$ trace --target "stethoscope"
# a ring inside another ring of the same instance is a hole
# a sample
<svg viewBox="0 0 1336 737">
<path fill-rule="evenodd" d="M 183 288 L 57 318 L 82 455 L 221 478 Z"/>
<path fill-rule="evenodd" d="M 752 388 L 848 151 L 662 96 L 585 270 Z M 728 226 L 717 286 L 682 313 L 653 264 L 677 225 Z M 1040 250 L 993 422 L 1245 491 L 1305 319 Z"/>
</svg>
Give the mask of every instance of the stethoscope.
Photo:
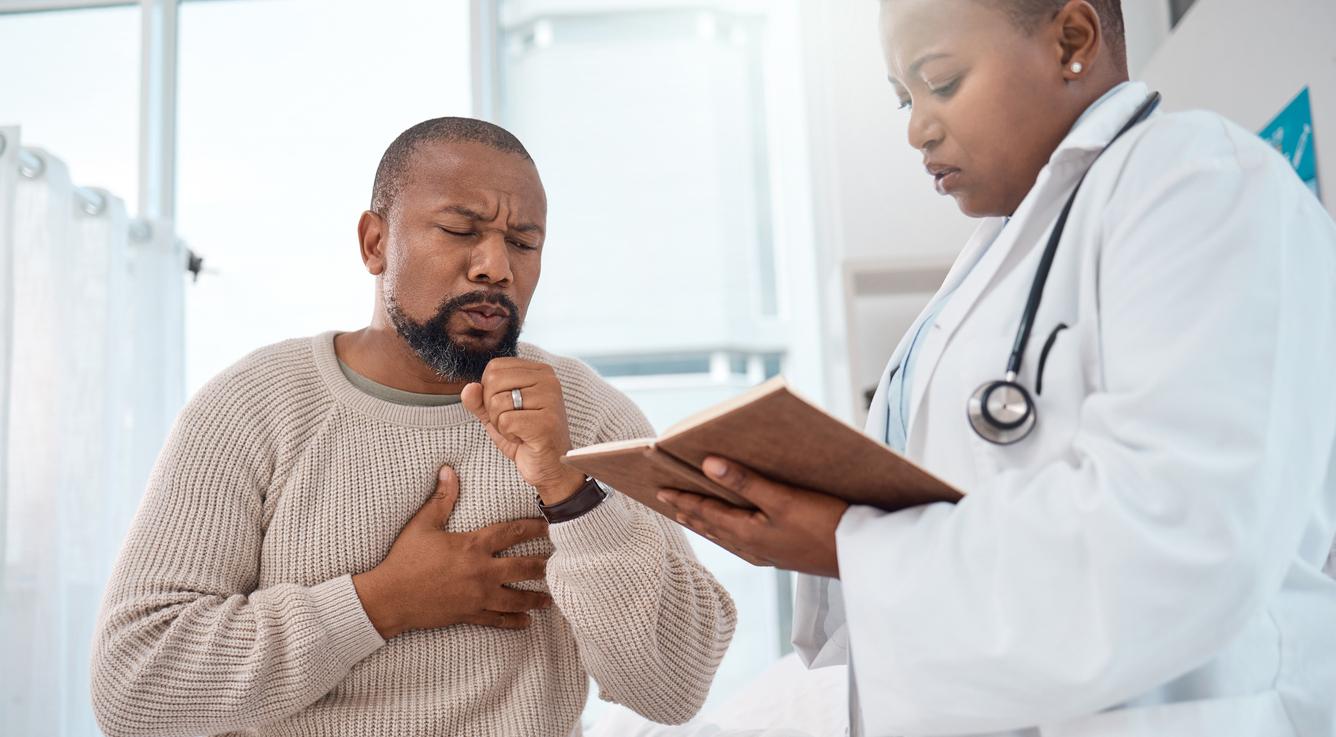
<svg viewBox="0 0 1336 737">
<path fill-rule="evenodd" d="M 1031 394 L 1019 381 L 1019 373 L 1053 260 L 1071 210 L 1089 169 L 1080 179 L 1061 212 L 1043 253 L 1024 308 L 1003 379 L 986 382 L 975 391 L 968 401 L 967 412 L 971 427 L 983 440 L 1000 445 L 1009 445 L 1020 441 L 1032 433 L 1037 421 L 1037 411 Z M 1132 118 L 1096 156 L 1096 160 L 1121 137 L 1152 114 L 1162 100 L 1159 92 L 1153 92 Z"/>
</svg>

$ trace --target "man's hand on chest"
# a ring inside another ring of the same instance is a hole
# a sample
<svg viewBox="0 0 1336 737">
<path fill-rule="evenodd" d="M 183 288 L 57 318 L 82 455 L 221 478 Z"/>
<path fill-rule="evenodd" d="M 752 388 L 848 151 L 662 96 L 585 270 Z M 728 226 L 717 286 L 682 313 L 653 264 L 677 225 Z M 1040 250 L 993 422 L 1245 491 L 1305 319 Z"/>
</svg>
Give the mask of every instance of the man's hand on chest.
<svg viewBox="0 0 1336 737">
<path fill-rule="evenodd" d="M 515 589 L 508 584 L 543 579 L 546 571 L 546 556 L 497 556 L 522 542 L 545 537 L 548 525 L 541 519 L 522 519 L 495 524 L 469 532 L 455 533 L 445 529 L 459 495 L 459 476 L 449 467 L 441 468 L 435 491 L 403 528 L 384 560 L 372 570 L 353 576 L 354 586 L 370 621 L 385 640 L 412 629 L 432 629 L 462 623 L 521 630 L 530 624 L 529 611 L 552 606 L 551 598 L 545 593 Z"/>
</svg>

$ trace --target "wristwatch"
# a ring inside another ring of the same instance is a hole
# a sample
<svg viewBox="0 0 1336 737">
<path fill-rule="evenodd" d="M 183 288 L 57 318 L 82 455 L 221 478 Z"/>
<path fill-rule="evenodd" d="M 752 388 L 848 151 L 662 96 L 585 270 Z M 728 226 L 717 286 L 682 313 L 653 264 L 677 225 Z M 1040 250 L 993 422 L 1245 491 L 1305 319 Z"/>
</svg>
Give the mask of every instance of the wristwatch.
<svg viewBox="0 0 1336 737">
<path fill-rule="evenodd" d="M 549 507 L 543 503 L 540 496 L 538 500 L 539 509 L 548 522 L 553 524 L 577 519 L 596 508 L 607 497 L 607 493 L 595 478 L 586 476 L 586 481 L 577 491 L 565 500 Z"/>
</svg>

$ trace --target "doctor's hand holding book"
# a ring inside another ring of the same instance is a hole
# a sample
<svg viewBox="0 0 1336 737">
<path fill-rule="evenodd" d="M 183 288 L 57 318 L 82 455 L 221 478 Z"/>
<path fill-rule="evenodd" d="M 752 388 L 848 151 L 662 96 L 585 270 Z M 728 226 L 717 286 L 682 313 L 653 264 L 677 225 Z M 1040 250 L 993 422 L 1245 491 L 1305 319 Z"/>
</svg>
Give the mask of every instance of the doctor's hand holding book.
<svg viewBox="0 0 1336 737">
<path fill-rule="evenodd" d="M 692 416 L 666 431 L 660 438 L 607 443 L 575 450 L 567 454 L 564 462 L 627 494 L 752 563 L 832 578 L 839 578 L 835 531 L 850 504 L 864 504 L 890 511 L 932 502 L 956 502 L 962 494 L 900 455 L 795 395 L 782 378 L 773 379 L 735 398 Z"/>
</svg>

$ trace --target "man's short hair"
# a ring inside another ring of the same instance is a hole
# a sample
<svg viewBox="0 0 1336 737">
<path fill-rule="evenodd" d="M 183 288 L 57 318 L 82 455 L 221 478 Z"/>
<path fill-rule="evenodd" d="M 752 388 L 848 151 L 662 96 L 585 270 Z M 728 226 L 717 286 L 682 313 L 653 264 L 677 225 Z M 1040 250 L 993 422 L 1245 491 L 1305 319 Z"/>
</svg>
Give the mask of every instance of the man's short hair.
<svg viewBox="0 0 1336 737">
<path fill-rule="evenodd" d="M 986 1 L 1008 13 L 1019 26 L 1027 31 L 1032 31 L 1045 22 L 1052 20 L 1061 9 L 1067 4 L 1068 0 L 988 0 Z M 1126 36 L 1124 19 L 1120 0 L 1088 0 L 1100 16 L 1104 39 L 1112 53 L 1115 61 L 1120 67 L 1126 65 Z"/>
<path fill-rule="evenodd" d="M 403 188 L 415 152 L 419 144 L 430 142 L 470 142 L 483 144 L 499 151 L 515 154 L 532 163 L 532 158 L 518 138 L 500 126 L 478 119 L 458 117 L 442 117 L 421 122 L 404 131 L 391 143 L 382 156 L 375 176 L 370 209 L 383 216 L 387 214 Z"/>
</svg>

